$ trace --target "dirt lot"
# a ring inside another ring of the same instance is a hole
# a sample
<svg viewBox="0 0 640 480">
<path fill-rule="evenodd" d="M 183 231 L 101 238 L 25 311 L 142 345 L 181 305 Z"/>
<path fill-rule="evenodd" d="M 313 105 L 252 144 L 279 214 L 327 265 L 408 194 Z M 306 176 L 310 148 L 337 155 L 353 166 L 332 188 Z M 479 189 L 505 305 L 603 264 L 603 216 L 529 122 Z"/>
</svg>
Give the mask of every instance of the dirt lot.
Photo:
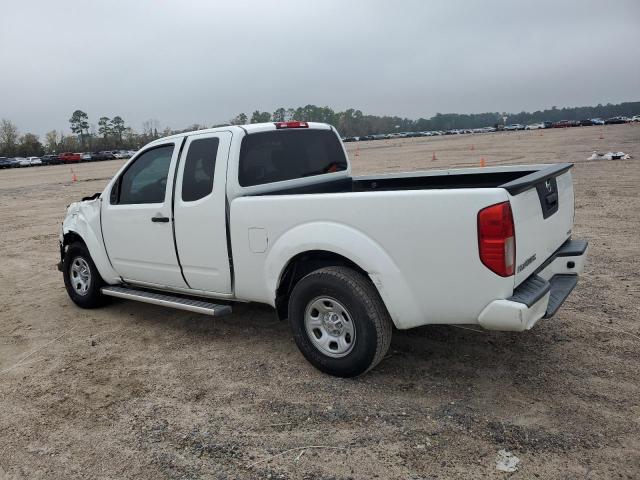
<svg viewBox="0 0 640 480">
<path fill-rule="evenodd" d="M 613 126 L 371 142 L 349 146 L 356 174 L 479 164 L 481 157 L 489 164 L 575 161 L 576 204 L 575 237 L 590 240 L 590 257 L 582 281 L 556 317 L 523 334 L 495 333 L 440 326 L 395 333 L 389 356 L 371 373 L 354 380 L 332 378 L 315 371 L 295 348 L 286 324 L 280 323 L 271 309 L 258 305 L 237 305 L 232 316 L 217 319 L 125 301 L 92 312 L 76 308 L 67 297 L 58 270 L 57 230 L 67 204 L 102 189 L 121 161 L 76 165 L 77 184 L 66 166 L 0 171 L 0 478 L 289 478 L 293 479 L 446 478 L 639 478 L 640 474 L 640 282 L 638 272 L 640 253 L 640 125 Z M 519 470 L 513 475 L 496 471 L 496 454 L 503 448 L 520 458 Z M 592 150 L 631 152 L 637 159 L 617 162 L 586 161 Z"/>
</svg>

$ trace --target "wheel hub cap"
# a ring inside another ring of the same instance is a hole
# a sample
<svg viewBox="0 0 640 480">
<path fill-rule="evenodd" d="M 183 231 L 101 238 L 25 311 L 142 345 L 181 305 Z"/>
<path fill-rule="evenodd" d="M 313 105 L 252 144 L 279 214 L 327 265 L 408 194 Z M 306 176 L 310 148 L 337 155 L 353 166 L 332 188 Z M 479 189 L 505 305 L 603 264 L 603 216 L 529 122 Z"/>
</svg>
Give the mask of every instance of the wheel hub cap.
<svg viewBox="0 0 640 480">
<path fill-rule="evenodd" d="M 81 257 L 77 257 L 72 260 L 70 271 L 70 282 L 75 292 L 80 295 L 86 295 L 90 286 L 91 280 L 91 272 L 87 261 Z"/>
<path fill-rule="evenodd" d="M 340 302 L 330 297 L 317 297 L 308 303 L 305 313 L 305 330 L 314 347 L 327 356 L 336 358 L 348 355 L 354 347 L 356 336 L 355 325 L 349 312 Z"/>
<path fill-rule="evenodd" d="M 341 336 L 344 330 L 344 325 L 339 315 L 334 312 L 322 314 L 322 324 L 326 331 L 332 336 L 337 337 Z"/>
</svg>

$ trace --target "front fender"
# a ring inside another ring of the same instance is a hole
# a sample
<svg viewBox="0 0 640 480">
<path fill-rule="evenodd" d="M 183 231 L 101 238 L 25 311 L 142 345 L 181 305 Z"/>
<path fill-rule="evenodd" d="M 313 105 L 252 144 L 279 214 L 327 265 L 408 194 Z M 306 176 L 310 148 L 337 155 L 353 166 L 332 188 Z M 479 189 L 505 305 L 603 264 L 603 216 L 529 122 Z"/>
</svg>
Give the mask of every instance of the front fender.
<svg viewBox="0 0 640 480">
<path fill-rule="evenodd" d="M 335 253 L 348 259 L 367 272 L 386 306 L 397 328 L 403 328 L 423 321 L 424 316 L 418 303 L 412 296 L 406 280 L 388 252 L 365 233 L 346 225 L 332 222 L 312 222 L 299 225 L 287 231 L 277 239 L 269 251 L 265 263 L 264 278 L 272 304 L 275 304 L 276 291 L 285 268 L 292 258 L 301 253 L 320 250 Z"/>
<path fill-rule="evenodd" d="M 100 216 L 101 199 L 79 202 L 70 205 L 65 219 L 63 223 L 62 230 L 63 235 L 70 233 L 74 233 L 80 236 L 86 245 L 88 250 L 95 265 L 104 281 L 109 284 L 113 284 L 120 283 L 120 277 L 113 268 L 108 258 L 102 239 Z"/>
</svg>

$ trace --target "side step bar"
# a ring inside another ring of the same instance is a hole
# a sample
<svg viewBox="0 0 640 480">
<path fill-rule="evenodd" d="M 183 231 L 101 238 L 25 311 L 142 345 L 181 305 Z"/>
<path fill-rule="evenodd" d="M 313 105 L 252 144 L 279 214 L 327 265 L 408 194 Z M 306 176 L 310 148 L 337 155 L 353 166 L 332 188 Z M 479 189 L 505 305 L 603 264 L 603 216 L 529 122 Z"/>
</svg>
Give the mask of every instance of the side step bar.
<svg viewBox="0 0 640 480">
<path fill-rule="evenodd" d="M 110 296 L 168 307 L 218 317 L 230 314 L 232 310 L 231 306 L 216 304 L 202 300 L 164 293 L 150 292 L 150 291 L 120 286 L 108 286 L 102 288 L 101 291 L 104 295 Z"/>
</svg>

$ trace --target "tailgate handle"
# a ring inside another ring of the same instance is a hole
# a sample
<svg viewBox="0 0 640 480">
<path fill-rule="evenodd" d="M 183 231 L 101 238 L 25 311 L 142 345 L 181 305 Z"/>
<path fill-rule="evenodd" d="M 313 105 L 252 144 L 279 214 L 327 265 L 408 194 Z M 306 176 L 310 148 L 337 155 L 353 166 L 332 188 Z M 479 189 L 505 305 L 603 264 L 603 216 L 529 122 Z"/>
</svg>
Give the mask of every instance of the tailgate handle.
<svg viewBox="0 0 640 480">
<path fill-rule="evenodd" d="M 557 191 L 546 196 L 545 199 L 546 202 L 548 207 L 550 207 L 556 204 L 558 199 L 558 196 Z"/>
</svg>

